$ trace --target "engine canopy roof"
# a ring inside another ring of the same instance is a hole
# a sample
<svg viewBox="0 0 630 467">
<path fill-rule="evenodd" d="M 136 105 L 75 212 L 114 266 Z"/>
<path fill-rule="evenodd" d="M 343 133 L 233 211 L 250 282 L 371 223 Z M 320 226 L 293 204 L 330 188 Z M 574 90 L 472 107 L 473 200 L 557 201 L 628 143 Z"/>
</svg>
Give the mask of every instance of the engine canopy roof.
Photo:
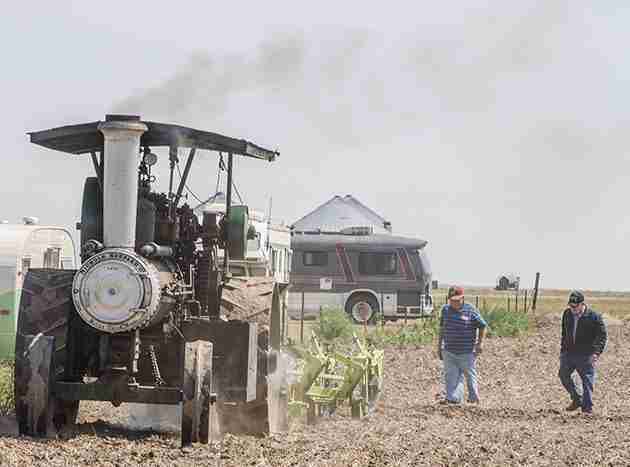
<svg viewBox="0 0 630 467">
<path fill-rule="evenodd" d="M 223 152 L 270 161 L 279 156 L 279 152 L 267 149 L 246 140 L 234 138 L 215 133 L 172 124 L 142 121 L 149 129 L 142 134 L 140 143 L 142 147 L 149 147 L 164 146 L 182 148 L 192 148 Z M 99 121 L 65 126 L 28 133 L 32 143 L 48 148 L 72 154 L 88 154 L 102 151 L 104 142 L 103 135 L 98 129 Z M 121 120 L 141 121 L 139 116 L 106 115 L 106 121 Z"/>
</svg>

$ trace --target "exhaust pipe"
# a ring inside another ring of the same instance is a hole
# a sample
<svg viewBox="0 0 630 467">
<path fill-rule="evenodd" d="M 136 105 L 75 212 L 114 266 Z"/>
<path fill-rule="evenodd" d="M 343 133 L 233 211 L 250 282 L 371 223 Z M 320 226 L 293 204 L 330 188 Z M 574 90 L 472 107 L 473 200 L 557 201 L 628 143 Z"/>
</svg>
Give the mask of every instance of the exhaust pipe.
<svg viewBox="0 0 630 467">
<path fill-rule="evenodd" d="M 141 122 L 139 116 L 113 115 L 106 115 L 106 121 L 99 124 L 98 128 L 104 136 L 103 229 L 103 240 L 106 248 L 120 248 L 133 250 L 135 246 L 138 190 L 138 173 L 140 141 L 140 137 L 149 128 Z"/>
</svg>

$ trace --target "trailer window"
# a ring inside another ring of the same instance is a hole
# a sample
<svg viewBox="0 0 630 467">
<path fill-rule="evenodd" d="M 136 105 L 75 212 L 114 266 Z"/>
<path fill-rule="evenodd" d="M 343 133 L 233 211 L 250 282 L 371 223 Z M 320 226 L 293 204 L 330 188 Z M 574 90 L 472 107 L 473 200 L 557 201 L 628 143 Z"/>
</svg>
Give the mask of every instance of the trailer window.
<svg viewBox="0 0 630 467">
<path fill-rule="evenodd" d="M 59 269 L 60 265 L 60 255 L 61 249 L 57 247 L 50 247 L 52 248 L 47 248 L 44 254 L 43 267 L 46 268 Z"/>
<path fill-rule="evenodd" d="M 397 274 L 398 258 L 396 252 L 388 253 L 366 253 L 359 253 L 359 272 L 363 275 L 378 275 Z"/>
<path fill-rule="evenodd" d="M 328 263 L 328 256 L 327 252 L 310 251 L 312 252 L 303 252 L 303 262 L 304 266 L 326 266 Z"/>
</svg>

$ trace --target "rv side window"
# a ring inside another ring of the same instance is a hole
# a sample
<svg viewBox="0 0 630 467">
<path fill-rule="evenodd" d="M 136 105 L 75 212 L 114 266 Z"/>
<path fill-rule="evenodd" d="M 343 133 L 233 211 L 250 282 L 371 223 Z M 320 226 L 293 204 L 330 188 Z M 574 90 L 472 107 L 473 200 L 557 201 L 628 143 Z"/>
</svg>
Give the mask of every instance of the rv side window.
<svg viewBox="0 0 630 467">
<path fill-rule="evenodd" d="M 320 252 L 313 251 L 309 252 L 303 252 L 303 262 L 304 266 L 326 266 L 328 262 L 328 256 L 327 252 Z"/>
<path fill-rule="evenodd" d="M 396 252 L 388 253 L 370 253 L 367 252 L 359 254 L 359 273 L 363 275 L 372 275 L 395 274 L 397 273 L 398 258 Z"/>
</svg>

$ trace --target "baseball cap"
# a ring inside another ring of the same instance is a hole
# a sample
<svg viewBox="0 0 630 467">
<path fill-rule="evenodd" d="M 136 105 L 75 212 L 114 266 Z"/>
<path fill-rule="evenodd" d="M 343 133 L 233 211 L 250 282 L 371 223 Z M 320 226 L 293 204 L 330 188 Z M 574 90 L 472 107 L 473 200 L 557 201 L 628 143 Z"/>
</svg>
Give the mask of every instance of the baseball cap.
<svg viewBox="0 0 630 467">
<path fill-rule="evenodd" d="M 450 299 L 458 300 L 464 297 L 464 288 L 459 286 L 454 286 L 449 288 L 448 293 L 447 295 L 449 300 Z"/>
<path fill-rule="evenodd" d="M 569 304 L 571 304 L 576 305 L 584 302 L 585 298 L 583 294 L 579 291 L 572 291 L 569 296 L 568 303 Z"/>
</svg>

